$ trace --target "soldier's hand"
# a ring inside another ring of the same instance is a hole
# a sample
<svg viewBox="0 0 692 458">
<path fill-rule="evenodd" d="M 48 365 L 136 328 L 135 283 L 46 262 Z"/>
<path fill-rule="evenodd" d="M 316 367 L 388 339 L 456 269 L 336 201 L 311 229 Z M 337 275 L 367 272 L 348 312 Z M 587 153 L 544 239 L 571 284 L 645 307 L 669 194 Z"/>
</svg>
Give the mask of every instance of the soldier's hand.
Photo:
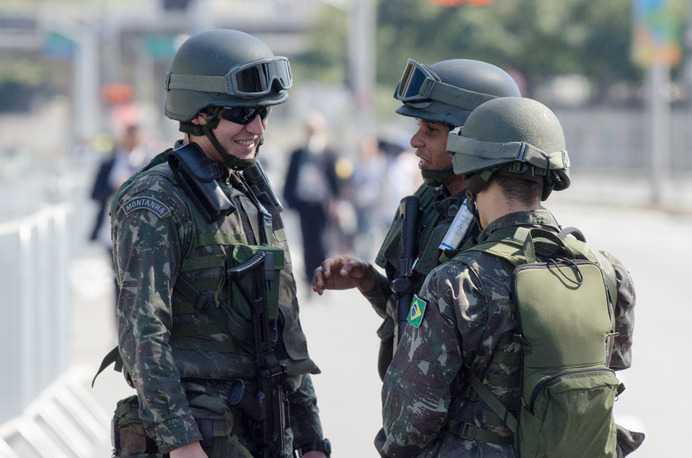
<svg viewBox="0 0 692 458">
<path fill-rule="evenodd" d="M 311 452 L 307 452 L 301 456 L 304 458 L 326 458 L 326 456 L 323 452 L 319 451 L 309 451 Z"/>
<path fill-rule="evenodd" d="M 314 270 L 312 283 L 313 291 L 321 295 L 325 289 L 338 290 L 348 289 L 357 287 L 362 291 L 368 291 L 373 287 L 375 279 L 375 272 L 373 266 L 368 262 L 355 258 L 347 256 L 337 256 L 326 259 L 320 266 Z"/>
<path fill-rule="evenodd" d="M 208 456 L 203 450 L 201 446 L 199 440 L 173 450 L 170 453 L 170 458 L 208 458 Z"/>
</svg>

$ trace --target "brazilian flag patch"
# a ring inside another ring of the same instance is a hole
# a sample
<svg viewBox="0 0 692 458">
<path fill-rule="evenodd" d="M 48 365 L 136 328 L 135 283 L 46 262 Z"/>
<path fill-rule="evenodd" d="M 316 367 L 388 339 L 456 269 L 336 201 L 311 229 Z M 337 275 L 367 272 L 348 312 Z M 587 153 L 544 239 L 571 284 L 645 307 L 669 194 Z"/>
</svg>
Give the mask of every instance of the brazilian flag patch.
<svg viewBox="0 0 692 458">
<path fill-rule="evenodd" d="M 414 327 L 418 328 L 422 322 L 423 316 L 427 305 L 426 301 L 414 294 L 411 306 L 409 312 L 407 321 Z"/>
</svg>

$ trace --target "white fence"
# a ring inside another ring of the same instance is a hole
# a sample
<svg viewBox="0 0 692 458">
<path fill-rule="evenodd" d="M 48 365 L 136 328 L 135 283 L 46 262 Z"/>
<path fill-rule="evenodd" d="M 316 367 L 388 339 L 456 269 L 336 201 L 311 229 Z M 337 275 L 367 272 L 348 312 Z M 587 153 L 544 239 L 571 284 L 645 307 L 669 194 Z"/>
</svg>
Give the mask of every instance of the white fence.
<svg viewBox="0 0 692 458">
<path fill-rule="evenodd" d="M 2 370 L 0 381 L 0 457 L 87 457 L 94 446 L 108 440 L 109 417 L 84 387 L 87 376 L 77 370 L 71 360 L 73 349 L 73 296 L 70 284 L 70 265 L 87 243 L 87 236 L 94 209 L 88 199 L 87 188 L 93 172 L 89 166 L 62 173 L 57 166 L 54 170 L 34 171 L 11 182 L 0 182 L 0 366 Z"/>
<path fill-rule="evenodd" d="M 70 311 L 67 269 L 69 253 L 67 221 L 72 209 L 69 203 L 49 205 L 19 200 L 3 200 L 1 212 L 5 215 L 17 215 L 11 220 L 0 224 L 0 313 L 3 330 L 0 334 L 0 358 L 3 375 L 0 379 L 0 423 L 20 413 L 51 383 L 69 366 L 70 346 Z"/>
</svg>

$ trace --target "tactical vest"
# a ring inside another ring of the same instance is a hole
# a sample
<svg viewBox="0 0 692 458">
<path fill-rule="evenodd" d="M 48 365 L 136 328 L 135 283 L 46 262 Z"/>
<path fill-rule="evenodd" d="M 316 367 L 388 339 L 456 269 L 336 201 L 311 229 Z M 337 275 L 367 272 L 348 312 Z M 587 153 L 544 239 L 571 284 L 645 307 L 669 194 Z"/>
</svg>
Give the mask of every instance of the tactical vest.
<svg viewBox="0 0 692 458">
<path fill-rule="evenodd" d="M 573 229 L 567 229 L 557 234 L 540 229 L 512 226 L 497 231 L 487 240 L 469 249 L 498 257 L 507 262 L 507 271 L 512 271 L 512 297 L 515 307 L 516 330 L 503 335 L 492 357 L 494 363 L 517 368 L 517 377 L 487 379 L 483 383 L 468 366 L 463 369 L 468 382 L 467 399 L 481 400 L 491 409 L 479 427 L 471 421 L 450 420 L 446 429 L 463 439 L 500 444 L 514 444 L 521 456 L 614 456 L 616 444 L 615 426 L 612 413 L 614 398 L 625 388 L 608 367 L 615 333 L 613 308 L 617 298 L 616 281 L 612 266 L 599 254 L 589 250 L 579 232 L 580 240 L 566 236 Z M 506 425 L 513 433 L 513 437 L 501 436 L 489 430 L 488 425 Z M 499 398 L 493 394 L 492 386 L 506 389 L 507 396 Z"/>
<path fill-rule="evenodd" d="M 257 197 L 241 181 L 233 182 L 233 187 L 225 187 L 224 191 L 237 208 L 236 213 L 245 213 L 257 240 L 251 245 L 241 224 L 230 224 L 233 215 L 209 224 L 201 213 L 193 210 L 191 214 L 198 231 L 193 245 L 182 263 L 178 280 L 181 284 L 175 286 L 173 301 L 173 327 L 171 338 L 173 347 L 180 350 L 198 350 L 225 353 L 253 353 L 252 323 L 248 305 L 234 290 L 234 285 L 224 276 L 218 276 L 220 267 L 231 268 L 247 260 L 259 247 L 261 232 L 267 230 L 260 225 Z M 268 246 L 264 245 L 264 249 L 280 249 L 274 258 L 274 270 L 280 272 L 276 282 L 276 289 L 268 292 L 268 303 L 278 303 L 278 310 L 270 307 L 270 318 L 279 318 L 282 322 L 282 347 L 289 359 L 289 374 L 304 373 L 304 364 L 298 362 L 308 360 L 306 339 L 298 324 L 298 311 L 295 288 L 285 231 L 277 211 L 272 216 L 273 226 L 267 235 Z M 218 334 L 222 331 L 213 320 L 199 320 L 199 301 L 210 301 L 209 307 L 224 307 L 232 333 L 229 340 L 221 340 Z M 153 173 L 159 173 L 175 184 L 175 180 L 169 168 L 160 165 Z M 238 368 L 246 375 L 254 369 L 254 365 L 248 368 Z"/>
<path fill-rule="evenodd" d="M 276 351 L 278 356 L 286 361 L 289 376 L 320 372 L 308 355 L 306 339 L 298 320 L 298 307 L 295 282 L 283 223 L 276 208 L 266 208 L 272 215 L 272 228 L 265 228 L 261 226 L 258 209 L 259 200 L 237 176 L 232 185 L 222 185 L 223 192 L 236 207 L 234 214 L 210 223 L 187 196 L 165 160 L 169 150 L 155 158 L 149 166 L 139 172 L 161 176 L 180 190 L 179 197 L 187 203 L 195 230 L 195 239 L 183 259 L 172 295 L 173 319 L 170 341 L 174 353 L 212 353 L 226 354 L 234 363 L 224 369 L 228 378 L 251 378 L 255 372 L 252 324 L 248 306 L 232 284 L 222 272 L 247 260 L 257 250 L 263 238 L 269 242 L 260 249 L 274 252 L 273 261 L 277 276 L 274 289 L 268 292 L 268 301 L 279 305 L 270 310 L 270 317 L 279 319 L 281 331 Z M 123 367 L 116 348 L 104 360 L 97 374 L 115 360 L 117 371 Z M 187 365 L 178 363 L 181 377 L 201 377 L 196 373 L 189 373 Z M 133 177 L 118 191 L 117 198 L 135 182 Z M 249 241 L 246 233 L 248 222 L 256 240 Z M 187 358 L 175 358 L 182 361 Z"/>
<path fill-rule="evenodd" d="M 420 248 L 420 256 L 413 269 L 420 274 L 416 282 L 415 292 L 419 291 L 425 278 L 440 262 L 440 254 L 439 246 L 451 224 L 453 217 L 440 214 L 433 203 L 435 199 L 435 188 L 423 183 L 414 194 L 419 197 L 422 211 L 420 222 L 421 230 L 419 240 L 422 244 Z M 402 253 L 402 236 L 403 222 L 397 213 L 378 254 L 376 260 L 377 265 L 385 269 L 388 279 L 396 278 L 400 272 L 399 259 Z"/>
</svg>

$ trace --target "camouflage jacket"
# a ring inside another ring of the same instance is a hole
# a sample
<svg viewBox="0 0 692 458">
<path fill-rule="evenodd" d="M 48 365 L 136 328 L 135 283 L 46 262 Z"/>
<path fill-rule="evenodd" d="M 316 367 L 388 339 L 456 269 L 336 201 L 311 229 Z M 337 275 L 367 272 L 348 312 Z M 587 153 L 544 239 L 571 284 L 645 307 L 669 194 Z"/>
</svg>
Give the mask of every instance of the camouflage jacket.
<svg viewBox="0 0 692 458">
<path fill-rule="evenodd" d="M 513 445 L 499 445 L 462 439 L 446 430 L 448 420 L 468 421 L 502 436 L 512 436 L 505 424 L 488 425 L 487 418 L 493 415 L 489 408 L 476 397 L 469 396 L 469 387 L 461 367 L 467 367 L 498 396 L 505 395 L 508 388 L 493 387 L 492 378 L 515 376 L 519 368 L 492 362 L 494 350 L 519 351 L 519 346 L 503 338 L 508 332 L 512 334 L 516 327 L 510 290 L 511 268 L 494 255 L 478 252 L 464 252 L 434 269 L 427 278 L 419 295 L 427 304 L 420 327 L 408 325 L 386 376 L 382 393 L 383 407 L 383 427 L 375 442 L 380 455 L 388 457 L 459 457 L 517 457 Z M 613 256 L 605 255 L 616 271 L 618 292 L 615 316 L 617 337 L 610 367 L 616 370 L 630 367 L 635 296 L 632 281 L 626 269 Z M 547 209 L 510 214 L 495 220 L 480 235 L 479 242 L 498 229 L 509 226 L 539 227 L 558 233 L 559 226 Z"/>
<path fill-rule="evenodd" d="M 189 405 L 190 395 L 186 380 L 193 380 L 196 386 L 206 380 L 218 385 L 240 377 L 251 382 L 256 371 L 252 353 L 239 339 L 224 332 L 204 313 L 196 311 L 176 287 L 176 283 L 203 285 L 202 290 L 215 300 L 213 306 L 231 302 L 225 272 L 229 252 L 236 246 L 260 244 L 260 228 L 257 201 L 236 173 L 217 178 L 223 191 L 237 209 L 228 216 L 210 224 L 176 181 L 162 153 L 152 164 L 122 187 L 112 204 L 112 230 L 116 275 L 121 291 L 117 306 L 118 343 L 125 369 L 132 381 L 140 400 L 140 415 L 148 434 L 156 440 L 163 453 L 202 438 Z M 310 373 L 320 373 L 308 356 L 306 340 L 299 323 L 295 284 L 284 231 L 278 212 L 273 207 L 273 230 L 270 244 L 283 249 L 287 261 L 280 277 L 279 309 L 284 323 L 277 354 L 288 367 L 288 397 L 290 402 L 292 432 L 296 446 L 322 439 L 322 433 Z M 194 329 L 208 330 L 200 335 L 190 335 L 180 331 Z M 245 321 L 251 337 L 251 321 Z M 206 259 L 203 266 L 198 265 L 201 258 Z M 212 265 L 209 260 L 219 260 Z"/>
</svg>

